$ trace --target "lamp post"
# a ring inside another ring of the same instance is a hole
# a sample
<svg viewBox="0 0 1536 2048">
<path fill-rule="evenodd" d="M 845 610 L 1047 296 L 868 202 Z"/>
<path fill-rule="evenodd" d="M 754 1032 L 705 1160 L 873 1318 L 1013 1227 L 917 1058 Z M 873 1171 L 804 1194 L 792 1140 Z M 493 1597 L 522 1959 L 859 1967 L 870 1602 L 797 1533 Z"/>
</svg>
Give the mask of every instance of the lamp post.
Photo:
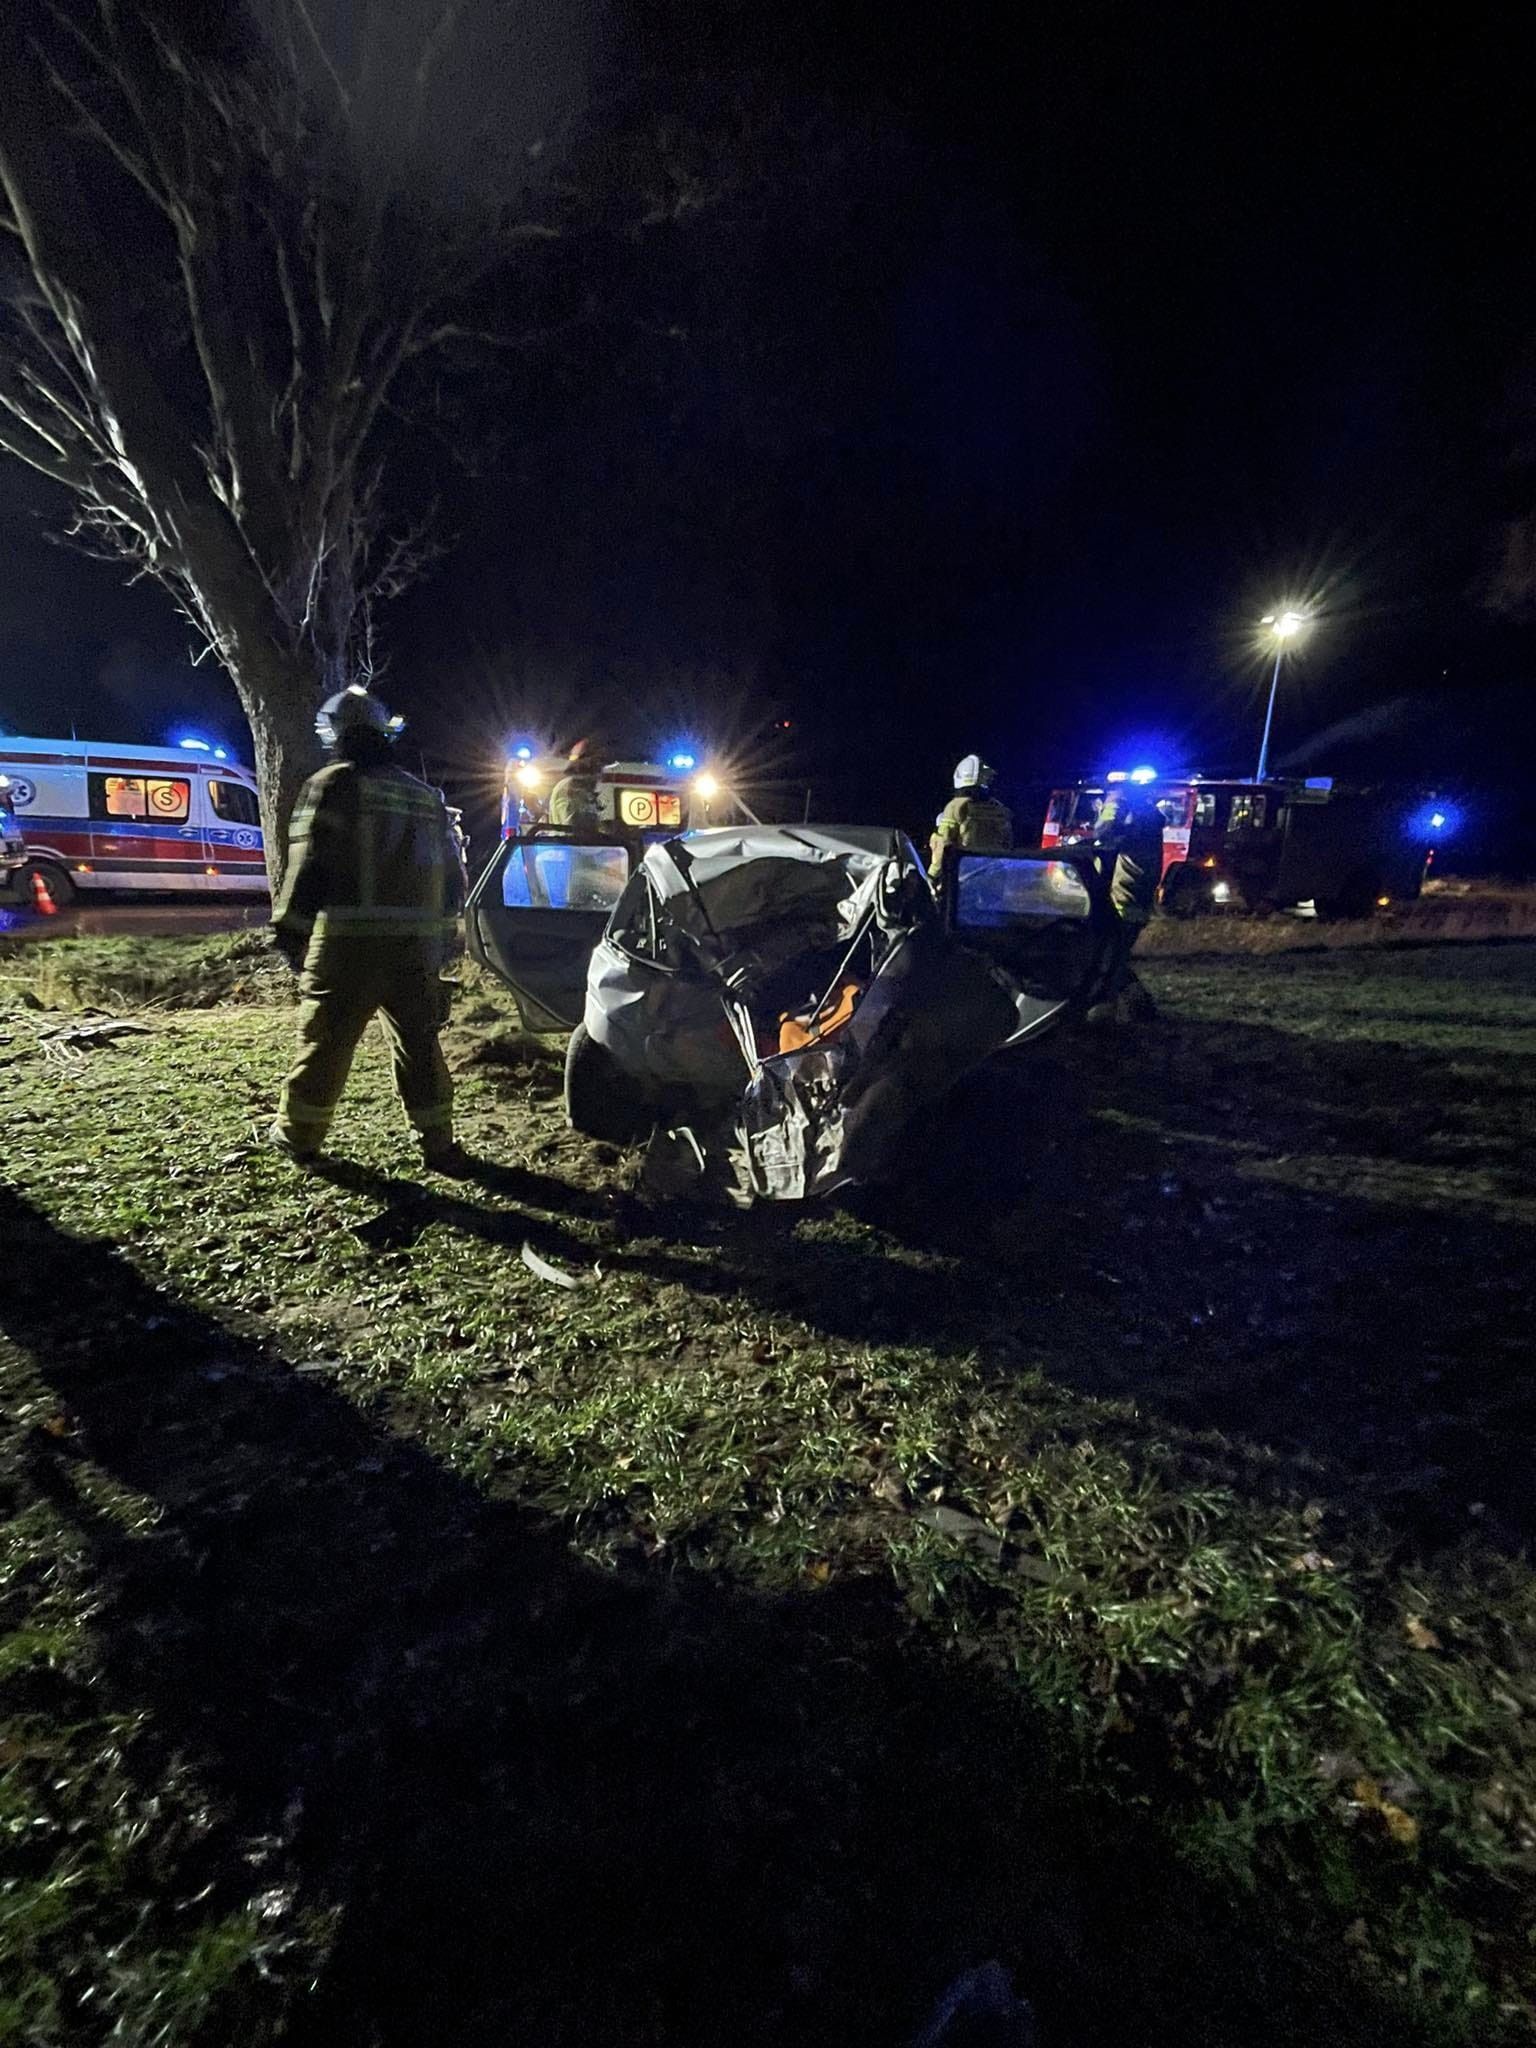
<svg viewBox="0 0 1536 2048">
<path fill-rule="evenodd" d="M 1302 612 L 1287 610 L 1277 614 L 1265 615 L 1261 623 L 1275 643 L 1275 653 L 1266 713 L 1255 779 L 1262 782 L 1266 773 L 1273 716 L 1282 663 L 1287 646 L 1309 623 L 1308 616 Z"/>
</svg>

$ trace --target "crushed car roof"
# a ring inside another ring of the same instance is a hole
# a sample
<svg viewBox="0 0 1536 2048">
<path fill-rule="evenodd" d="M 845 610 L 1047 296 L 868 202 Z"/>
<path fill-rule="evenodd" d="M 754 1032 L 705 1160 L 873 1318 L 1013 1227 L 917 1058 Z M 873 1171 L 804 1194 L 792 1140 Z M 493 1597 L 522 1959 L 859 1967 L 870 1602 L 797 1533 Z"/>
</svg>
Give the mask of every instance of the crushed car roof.
<svg viewBox="0 0 1536 2048">
<path fill-rule="evenodd" d="M 857 868 L 871 868 L 906 850 L 905 838 L 896 828 L 810 825 L 793 827 L 761 826 L 715 828 L 693 832 L 648 848 L 643 864 L 661 898 L 683 894 L 690 886 L 681 866 L 672 859 L 668 848 L 681 845 L 688 855 L 688 873 L 693 884 L 701 887 L 732 868 L 754 860 L 797 861 L 813 865 L 852 860 Z"/>
</svg>

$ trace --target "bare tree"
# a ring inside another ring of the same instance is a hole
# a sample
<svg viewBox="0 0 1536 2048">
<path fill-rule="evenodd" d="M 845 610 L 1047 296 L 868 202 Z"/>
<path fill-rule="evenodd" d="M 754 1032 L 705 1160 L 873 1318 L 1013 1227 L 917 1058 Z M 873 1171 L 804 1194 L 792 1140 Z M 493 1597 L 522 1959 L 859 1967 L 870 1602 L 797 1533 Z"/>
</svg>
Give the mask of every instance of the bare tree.
<svg viewBox="0 0 1536 2048">
<path fill-rule="evenodd" d="M 252 12 L 194 39 L 145 8 L 112 0 L 12 0 L 0 13 L 0 181 L 21 255 L 0 347 L 0 446 L 72 494 L 76 537 L 163 583 L 235 684 L 252 731 L 273 882 L 296 789 L 313 764 L 313 715 L 320 696 L 371 667 L 373 606 L 409 581 L 424 557 L 423 525 L 392 532 L 385 519 L 385 461 L 395 408 L 465 331 L 451 311 L 509 250 L 558 236 L 553 222 L 528 218 L 518 173 L 474 129 L 474 110 L 444 107 L 444 88 L 462 88 L 473 66 L 458 0 L 364 0 L 325 23 L 316 0 L 251 0 Z"/>
</svg>

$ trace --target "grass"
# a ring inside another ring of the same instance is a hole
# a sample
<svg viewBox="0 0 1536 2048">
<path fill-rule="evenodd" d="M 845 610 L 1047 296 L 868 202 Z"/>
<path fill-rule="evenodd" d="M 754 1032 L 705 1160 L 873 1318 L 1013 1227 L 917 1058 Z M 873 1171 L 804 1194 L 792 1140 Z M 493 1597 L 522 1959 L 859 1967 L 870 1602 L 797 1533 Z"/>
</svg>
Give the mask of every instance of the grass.
<svg viewBox="0 0 1536 2048">
<path fill-rule="evenodd" d="M 40 942 L 34 939 L 0 938 L 0 1012 L 21 1005 L 52 1010 L 102 1007 L 124 1013 L 163 1008 L 207 1008 L 222 1003 L 287 1001 L 290 975 L 275 956 L 268 931 L 261 928 L 194 938 L 141 937 L 130 940 L 72 936 Z"/>
<path fill-rule="evenodd" d="M 287 1056 L 289 1018 L 258 1003 L 159 1010 L 154 1031 L 56 1071 L 17 1029 L 6 1044 L 8 1241 L 28 1248 L 0 1306 L 12 1565 L 1 1596 L 0 1713 L 16 1874 L 0 1897 L 0 2036 L 43 2042 L 336 2038 L 339 2011 L 402 2043 L 435 2023 L 556 2040 L 901 2040 L 951 1967 L 1005 1953 L 1063 2040 L 1495 2039 L 1529 2025 L 1536 1834 L 1536 1582 L 1529 1569 L 1531 1099 L 1536 947 L 1509 945 L 1148 962 L 1165 1019 L 1137 1043 L 1067 1043 L 968 1085 L 943 1150 L 913 1162 L 908 1186 L 837 1210 L 684 1226 L 633 1199 L 632 1163 L 574 1140 L 558 1118 L 558 1049 L 520 1038 L 496 995 L 474 985 L 450 1034 L 465 1139 L 498 1170 L 462 1188 L 417 1183 L 374 1048 L 359 1063 L 337 1135 L 347 1166 L 318 1181 L 253 1148 Z M 102 941 L 51 992 L 194 1001 L 238 960 L 122 960 Z M 476 1974 L 509 1925 L 533 1928 L 513 1992 Z M 523 1240 L 592 1284 L 557 1291 L 520 1262 Z"/>
</svg>

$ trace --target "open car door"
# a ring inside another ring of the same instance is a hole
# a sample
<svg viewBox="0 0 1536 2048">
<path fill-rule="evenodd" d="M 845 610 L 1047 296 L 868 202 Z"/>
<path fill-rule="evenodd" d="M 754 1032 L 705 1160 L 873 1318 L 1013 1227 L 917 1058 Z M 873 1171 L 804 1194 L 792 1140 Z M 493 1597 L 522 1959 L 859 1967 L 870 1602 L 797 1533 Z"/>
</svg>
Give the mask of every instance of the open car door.
<svg viewBox="0 0 1536 2048">
<path fill-rule="evenodd" d="M 637 856 L 629 845 L 541 827 L 526 835 L 503 840 L 472 890 L 465 910 L 469 953 L 513 991 L 526 1029 L 537 1031 L 571 1030 L 583 1019 L 589 960 L 632 873 Z"/>
<path fill-rule="evenodd" d="M 1111 957 L 1117 919 L 1097 857 L 1088 852 L 1033 849 L 997 853 L 947 848 L 939 886 L 946 926 L 954 940 L 992 960 L 1015 986 L 1018 1024 L 1005 1043 L 1013 1046 L 1047 1029 L 1069 1010 L 1087 1005 L 1101 985 Z"/>
</svg>

